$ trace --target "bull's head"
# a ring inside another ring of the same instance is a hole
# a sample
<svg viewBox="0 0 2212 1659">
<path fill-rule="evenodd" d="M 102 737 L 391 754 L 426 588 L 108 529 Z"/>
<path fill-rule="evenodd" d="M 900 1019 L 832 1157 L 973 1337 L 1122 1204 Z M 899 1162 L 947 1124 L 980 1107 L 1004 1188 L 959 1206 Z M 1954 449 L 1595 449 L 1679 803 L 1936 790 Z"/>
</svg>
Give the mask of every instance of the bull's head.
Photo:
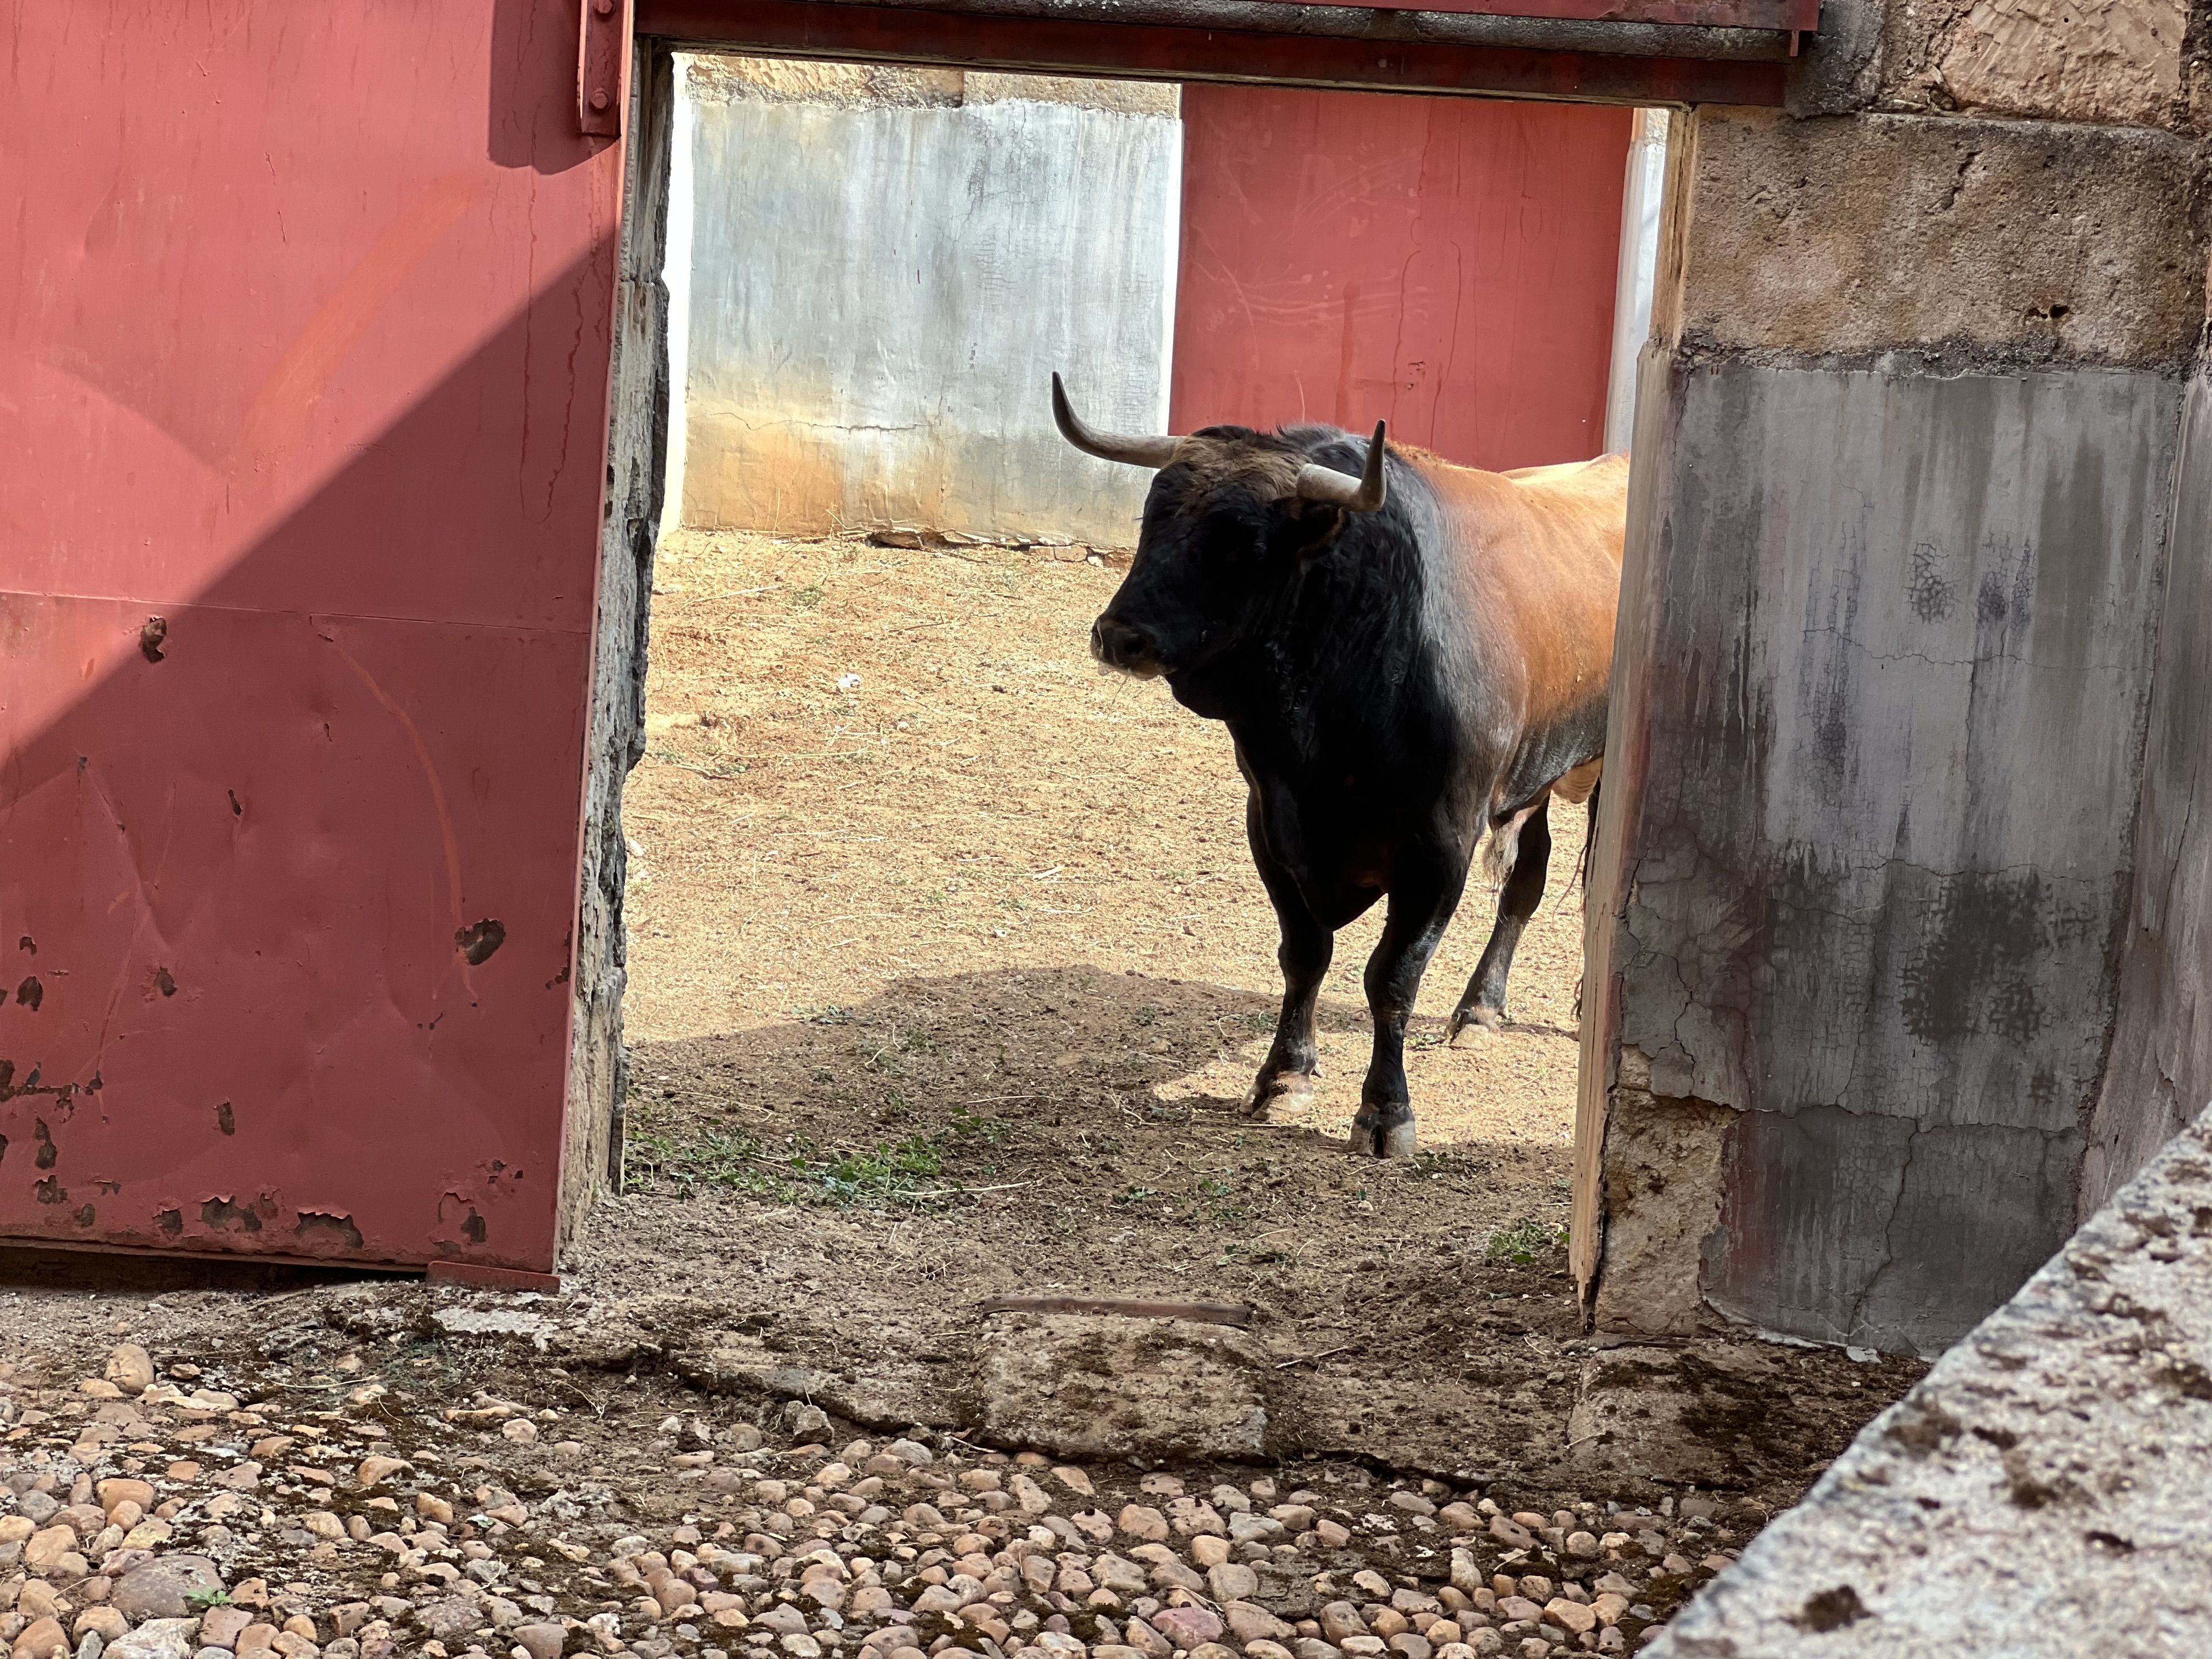
<svg viewBox="0 0 2212 1659">
<path fill-rule="evenodd" d="M 1385 422 L 1378 422 L 1358 477 L 1310 459 L 1315 443 L 1357 444 L 1332 431 L 1286 435 L 1232 427 L 1207 428 L 1188 436 L 1116 434 L 1096 431 L 1074 415 L 1058 374 L 1052 378 L 1053 408 L 1060 432 L 1073 447 L 1102 459 L 1155 469 L 1132 569 L 1091 631 L 1091 653 L 1109 667 L 1144 678 L 1198 670 L 1234 647 L 1304 564 L 1331 546 L 1350 514 L 1372 514 L 1385 504 Z"/>
</svg>

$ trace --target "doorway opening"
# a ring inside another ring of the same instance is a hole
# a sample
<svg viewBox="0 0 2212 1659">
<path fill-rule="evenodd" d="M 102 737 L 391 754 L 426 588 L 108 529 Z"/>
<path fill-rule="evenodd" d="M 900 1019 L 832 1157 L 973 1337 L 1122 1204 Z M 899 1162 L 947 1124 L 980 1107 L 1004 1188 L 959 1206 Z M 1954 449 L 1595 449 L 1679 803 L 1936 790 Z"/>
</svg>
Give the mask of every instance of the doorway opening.
<svg viewBox="0 0 2212 1659">
<path fill-rule="evenodd" d="M 679 54 L 668 60 L 668 443 L 641 763 L 629 784 L 630 1091 L 626 1175 L 635 1228 L 593 1249 L 663 1256 L 750 1292 L 833 1298 L 871 1330 L 876 1361 L 842 1363 L 830 1327 L 789 1334 L 795 1347 L 848 1380 L 817 1395 L 834 1411 L 931 1422 L 975 1411 L 1000 1438 L 1066 1435 L 1024 1416 L 1005 1345 L 971 1332 L 974 1307 L 1011 1294 L 1132 1295 L 1267 1309 L 1279 1353 L 1182 1391 L 1189 1412 L 1059 1445 L 1121 1455 L 1344 1456 L 1522 1482 L 1544 1514 L 1595 1524 L 1601 1506 L 1554 1457 L 1581 1397 L 1580 1315 L 1560 1246 L 1570 1208 L 1582 813 L 1563 810 L 1550 890 L 1521 952 L 1503 1033 L 1453 1049 L 1443 1018 L 1480 952 L 1497 889 L 1477 885 L 1431 973 L 1410 1050 L 1425 1155 L 1389 1164 L 1346 1156 L 1369 1023 L 1358 978 L 1381 917 L 1347 927 L 1322 999 L 1322 1085 L 1309 1106 L 1264 1124 L 1238 1109 L 1276 1018 L 1276 924 L 1243 844 L 1243 787 L 1221 728 L 1088 661 L 1088 628 L 1124 574 L 1146 478 L 1070 451 L 1049 424 L 1047 377 L 1064 372 L 1090 418 L 1126 429 L 1389 417 L 1395 434 L 1493 469 L 1595 455 L 1626 408 L 1614 338 L 1639 341 L 1648 311 L 1660 122 L 1614 110 Z M 1803 1444 L 1848 1437 L 1863 1396 L 1838 1410 L 1808 1361 L 1801 1400 L 1745 1465 L 1779 1498 L 1802 1477 Z M 1036 1328 L 1020 1337 L 1026 1362 L 1088 1335 Z"/>
</svg>

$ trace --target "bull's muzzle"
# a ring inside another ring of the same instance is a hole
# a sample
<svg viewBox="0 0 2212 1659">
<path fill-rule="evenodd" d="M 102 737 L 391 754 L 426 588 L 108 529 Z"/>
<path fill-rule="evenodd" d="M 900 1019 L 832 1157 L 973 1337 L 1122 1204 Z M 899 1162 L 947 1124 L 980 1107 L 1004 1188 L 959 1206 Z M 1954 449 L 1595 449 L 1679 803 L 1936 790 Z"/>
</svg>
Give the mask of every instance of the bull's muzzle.
<svg viewBox="0 0 2212 1659">
<path fill-rule="evenodd" d="M 1091 650 L 1094 659 L 1107 667 L 1139 678 L 1153 678 L 1164 671 L 1152 642 L 1138 629 L 1109 615 L 1102 615 L 1095 623 L 1091 635 Z"/>
</svg>

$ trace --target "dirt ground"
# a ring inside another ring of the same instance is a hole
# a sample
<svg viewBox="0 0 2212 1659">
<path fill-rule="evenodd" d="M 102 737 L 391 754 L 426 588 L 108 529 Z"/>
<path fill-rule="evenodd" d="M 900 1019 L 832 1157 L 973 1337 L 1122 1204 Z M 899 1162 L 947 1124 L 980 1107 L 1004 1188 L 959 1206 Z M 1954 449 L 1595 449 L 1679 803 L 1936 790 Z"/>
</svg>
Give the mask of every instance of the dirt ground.
<svg viewBox="0 0 2212 1659">
<path fill-rule="evenodd" d="M 1582 814 L 1565 813 L 1547 903 L 1522 942 L 1506 1030 L 1462 1050 L 1442 1045 L 1442 1020 L 1481 949 L 1495 895 L 1474 890 L 1428 980 L 1408 1060 L 1425 1152 L 1387 1165 L 1342 1150 L 1367 1043 L 1357 979 L 1380 917 L 1346 931 L 1323 1001 L 1322 1086 L 1297 1121 L 1255 1125 L 1237 1109 L 1273 1022 L 1275 931 L 1241 840 L 1241 792 L 1224 737 L 1147 686 L 1095 673 L 1084 640 L 1119 572 L 1077 549 L 908 548 L 723 536 L 666 549 L 654 602 L 648 757 L 630 781 L 632 1086 L 624 1189 L 599 1206 L 555 1295 L 501 1294 L 383 1278 L 0 1250 L 0 1653 L 32 1659 L 105 1631 L 118 1659 L 182 1659 L 190 1645 L 151 1606 L 202 1620 L 193 1642 L 301 1659 L 453 1654 L 822 1655 L 920 1659 L 903 1645 L 1164 1659 L 1231 1610 L 1228 1593 L 1169 1549 L 1145 1595 L 1075 1601 L 1018 1583 L 1023 1549 L 1050 1549 L 1083 1585 L 1099 1526 L 1140 1556 L 1148 1506 L 1186 1491 L 1287 1520 L 1184 1519 L 1258 1576 L 1236 1616 L 1250 1659 L 1344 1659 L 1323 1599 L 1356 1601 L 1402 1659 L 1618 1650 L 1649 1636 L 1923 1368 L 1721 1333 L 1633 1347 L 1587 1334 L 1565 1266 L 1581 907 L 1569 888 Z M 1201 1319 L 994 1309 L 1015 1294 L 1216 1304 Z M 1014 1454 L 1073 1468 L 1048 1510 L 1008 1509 Z M 960 1551 L 994 1593 L 944 1619 L 921 1611 Z M 819 1595 L 823 1545 L 874 1610 L 844 1622 Z M 101 1392 L 117 1341 L 144 1345 L 154 1388 Z M 204 1574 L 189 1602 L 126 1590 L 139 1572 Z"/>
<path fill-rule="evenodd" d="M 1224 729 L 1175 705 L 1164 684 L 1106 674 L 1088 659 L 1087 631 L 1122 574 L 1072 549 L 889 549 L 860 540 L 792 541 L 725 534 L 673 538 L 662 551 L 652 643 L 648 756 L 627 791 L 625 818 L 633 842 L 629 1036 L 641 1045 L 740 1033 L 890 997 L 949 1054 L 1006 1059 L 1197 1099 L 1238 1096 L 1264 1053 L 1278 997 L 1277 930 L 1243 843 L 1243 791 Z M 1582 909 L 1568 886 L 1583 837 L 1581 808 L 1560 811 L 1550 891 L 1517 952 L 1508 1038 L 1455 1051 L 1442 1045 L 1443 1019 L 1480 955 L 1498 895 L 1478 878 L 1431 971 L 1407 1063 L 1425 1144 L 1562 1147 L 1571 1141 Z M 1303 1122 L 1341 1135 L 1356 1108 L 1367 1036 L 1358 976 L 1381 927 L 1381 907 L 1344 933 L 1323 994 L 1323 1080 Z M 885 1079 L 844 1067 L 830 1094 L 884 1093 Z M 1565 1218 L 1563 1204 L 1530 1194 L 1525 1214 Z"/>
<path fill-rule="evenodd" d="M 1121 573 L 1082 549 L 879 546 L 861 539 L 793 541 L 722 533 L 665 547 L 656 589 L 647 762 L 633 777 L 629 1214 L 599 1231 L 586 1261 L 623 1277 L 697 1239 L 871 1328 L 874 1379 L 823 1322 L 810 1340 L 821 1387 L 857 1406 L 912 1353 L 957 1348 L 985 1299 L 1015 1292 L 1201 1297 L 1249 1304 L 1285 1376 L 1273 1395 L 1272 1453 L 1354 1455 L 1460 1478 L 1516 1478 L 1564 1492 L 1590 1473 L 1567 1447 L 1591 1352 L 1565 1271 L 1580 957 L 1580 808 L 1562 812 L 1547 900 L 1520 948 L 1504 1032 L 1458 1049 L 1443 1043 L 1443 1020 L 1482 949 L 1496 895 L 1478 879 L 1426 981 L 1407 1065 L 1425 1152 L 1402 1165 L 1350 1158 L 1342 1149 L 1368 1043 L 1358 979 L 1381 913 L 1344 932 L 1324 995 L 1322 1087 L 1291 1122 L 1249 1123 L 1237 1107 L 1273 1025 L 1276 929 L 1243 842 L 1243 790 L 1224 731 L 1180 709 L 1162 685 L 1103 674 L 1087 659 L 1087 630 Z M 1692 1418 L 1729 1429 L 1730 1483 L 1781 1504 L 1915 1370 L 1865 1368 L 1825 1353 L 1752 1344 L 1792 1397 L 1755 1413 L 1711 1407 Z M 957 1417 L 959 1388 L 931 1384 L 924 1364 L 902 1397 Z"/>
<path fill-rule="evenodd" d="M 1322 1085 L 1298 1120 L 1250 1124 L 1236 1109 L 1273 1026 L 1276 929 L 1243 842 L 1243 794 L 1224 733 L 1175 706 L 1164 687 L 1100 673 L 1086 658 L 1087 628 L 1121 574 L 1074 550 L 916 549 L 726 535 L 688 539 L 665 551 L 656 599 L 647 757 L 626 797 L 634 858 L 629 1030 L 635 1043 L 629 1185 L 642 1192 L 817 1193 L 848 1182 L 880 1201 L 803 1217 L 742 1207 L 719 1224 L 778 1239 L 764 1272 L 824 1234 L 820 1259 L 800 1271 L 937 1343 L 939 1321 L 909 1305 L 917 1291 L 957 1321 L 983 1297 L 1015 1291 L 1202 1296 L 1255 1302 L 1289 1352 L 1323 1352 L 1364 1386 L 1331 1395 L 1339 1442 L 1425 1393 L 1439 1352 L 1427 1319 L 1376 1321 L 1377 1309 L 1460 1305 L 1466 1264 L 1486 1261 L 1493 1235 L 1547 1259 L 1567 1218 L 1579 906 L 1563 892 L 1577 841 L 1565 836 L 1552 897 L 1524 945 L 1511 1010 L 1525 1022 L 1472 1049 L 1447 1048 L 1436 1013 L 1418 1020 L 1408 1067 L 1429 1154 L 1406 1168 L 1351 1159 L 1341 1150 L 1367 1046 L 1358 975 L 1381 919 L 1348 930 L 1323 995 Z M 1431 972 L 1430 1005 L 1445 1009 L 1474 966 L 1494 895 L 1476 892 Z M 1563 1412 L 1575 1375 L 1567 1363 L 1534 1379 L 1533 1410 Z M 1539 1332 L 1510 1331 L 1550 1345 L 1575 1334 L 1572 1312 L 1547 1293 Z M 1522 1419 L 1510 1400 L 1487 1402 L 1501 1456 Z"/>
</svg>

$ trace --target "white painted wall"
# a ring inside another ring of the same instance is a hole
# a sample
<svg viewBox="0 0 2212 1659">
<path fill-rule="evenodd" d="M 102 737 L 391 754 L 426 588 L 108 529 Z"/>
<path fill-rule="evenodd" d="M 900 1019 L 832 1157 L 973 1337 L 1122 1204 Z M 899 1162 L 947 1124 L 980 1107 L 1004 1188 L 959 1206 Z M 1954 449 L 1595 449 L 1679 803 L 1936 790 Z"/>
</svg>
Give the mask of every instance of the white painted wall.
<svg viewBox="0 0 2212 1659">
<path fill-rule="evenodd" d="M 1628 155 L 1613 343 L 1607 392 L 1605 442 L 1606 453 L 1626 453 L 1632 447 L 1638 356 L 1650 332 L 1656 273 L 1659 226 L 1663 194 L 1668 115 L 1663 108 L 1636 111 L 1636 128 Z"/>
<path fill-rule="evenodd" d="M 689 57 L 683 58 L 668 242 L 672 386 L 670 524 L 807 532 L 894 523 L 991 534 L 1056 535 L 1111 545 L 1132 544 L 1149 475 L 1081 457 L 1059 439 L 1049 417 L 1048 374 L 1063 371 L 1085 416 L 1103 427 L 1165 429 L 1180 206 L 1181 130 L 1174 88 L 925 70 Z"/>
<path fill-rule="evenodd" d="M 691 281 L 696 195 L 694 160 L 697 105 L 687 92 L 689 54 L 678 54 L 675 72 L 678 91 L 673 112 L 663 258 L 663 281 L 668 293 L 667 345 L 671 405 L 660 526 L 663 535 L 682 526 L 688 426 L 685 416 L 685 396 L 689 374 Z"/>
</svg>

